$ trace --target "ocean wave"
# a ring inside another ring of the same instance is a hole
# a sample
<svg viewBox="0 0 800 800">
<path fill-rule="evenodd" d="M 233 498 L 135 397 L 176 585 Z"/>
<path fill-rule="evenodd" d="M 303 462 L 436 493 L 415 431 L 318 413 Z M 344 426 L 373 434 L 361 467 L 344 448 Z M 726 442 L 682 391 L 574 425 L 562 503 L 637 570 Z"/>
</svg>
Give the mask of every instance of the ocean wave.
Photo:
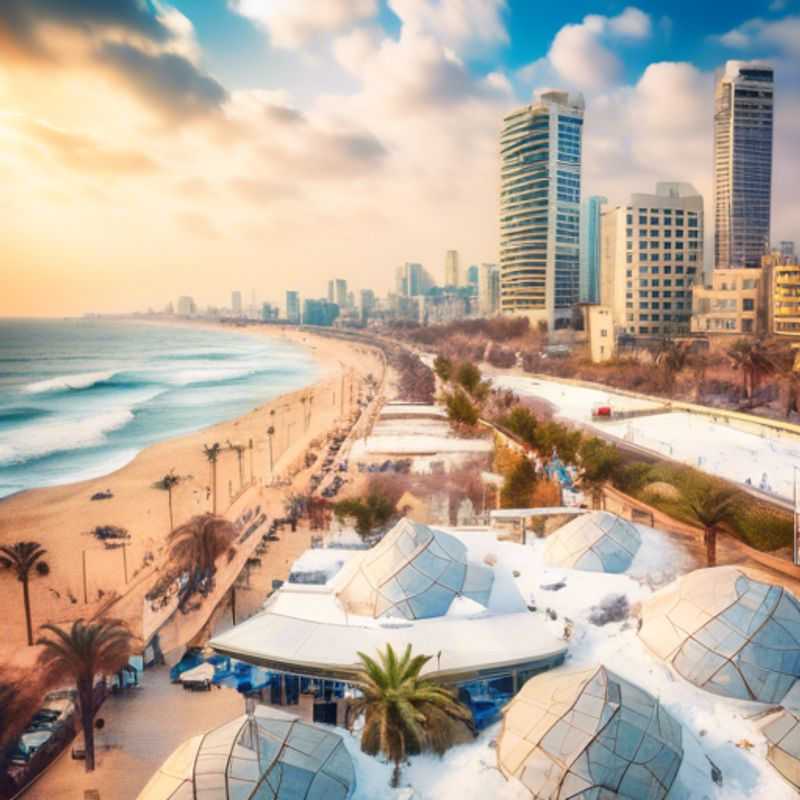
<svg viewBox="0 0 800 800">
<path fill-rule="evenodd" d="M 89 389 L 96 384 L 108 381 L 116 374 L 113 370 L 103 372 L 91 372 L 59 376 L 30 383 L 21 388 L 24 394 L 39 394 Z"/>
<path fill-rule="evenodd" d="M 51 412 L 45 409 L 33 407 L 12 407 L 10 408 L 0 409 L 0 424 L 7 423 L 23 423 L 49 415 Z"/>
<path fill-rule="evenodd" d="M 232 367 L 228 368 L 208 369 L 199 368 L 193 369 L 179 370 L 164 376 L 166 383 L 173 386 L 183 387 L 208 385 L 238 380 L 257 374 L 260 370 L 255 367 L 247 367 L 241 368 Z"/>
<path fill-rule="evenodd" d="M 0 443 L 0 465 L 16 464 L 70 450 L 87 448 L 104 444 L 108 433 L 123 428 L 133 420 L 134 414 L 131 409 L 120 409 L 78 418 L 60 419 L 23 426 L 5 435 Z"/>
<path fill-rule="evenodd" d="M 220 361 L 233 359 L 239 357 L 242 353 L 234 352 L 224 352 L 214 351 L 212 352 L 203 352 L 183 353 L 167 354 L 159 355 L 156 360 L 161 361 Z"/>
</svg>

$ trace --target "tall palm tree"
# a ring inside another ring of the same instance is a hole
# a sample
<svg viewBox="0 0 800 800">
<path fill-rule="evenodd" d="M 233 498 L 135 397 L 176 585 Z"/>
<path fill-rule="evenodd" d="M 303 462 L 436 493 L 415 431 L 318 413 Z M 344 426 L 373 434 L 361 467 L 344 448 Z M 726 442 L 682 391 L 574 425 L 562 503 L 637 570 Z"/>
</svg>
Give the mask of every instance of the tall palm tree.
<svg viewBox="0 0 800 800">
<path fill-rule="evenodd" d="M 211 472 L 212 509 L 212 513 L 216 515 L 217 507 L 217 463 L 221 448 L 219 444 L 215 442 L 212 446 L 204 445 L 203 447 L 204 453 L 209 463 Z"/>
<path fill-rule="evenodd" d="M 708 567 L 716 566 L 716 545 L 717 535 L 722 525 L 734 522 L 738 509 L 738 492 L 733 489 L 703 482 L 698 484 L 687 484 L 681 488 L 680 507 L 698 526 L 703 527 Z"/>
<path fill-rule="evenodd" d="M 685 342 L 679 342 L 669 339 L 664 339 L 660 346 L 659 351 L 655 359 L 656 366 L 660 367 L 663 373 L 665 387 L 669 396 L 673 396 L 676 376 L 686 367 L 689 354 L 689 344 Z"/>
<path fill-rule="evenodd" d="M 373 756 L 381 752 L 395 764 L 391 784 L 394 788 L 399 785 L 401 763 L 410 755 L 418 753 L 428 746 L 441 755 L 452 743 L 451 722 L 458 720 L 472 726 L 471 711 L 459 702 L 451 691 L 430 680 L 420 679 L 420 672 L 432 656 L 419 655 L 411 657 L 411 645 L 407 646 L 402 656 L 398 658 L 390 643 L 385 651 L 378 653 L 379 662 L 359 651 L 362 667 L 357 684 L 363 695 L 353 706 L 354 718 L 363 713 L 365 718 L 361 742 L 362 751 Z"/>
<path fill-rule="evenodd" d="M 790 417 L 792 411 L 800 411 L 799 405 L 800 397 L 800 372 L 797 368 L 798 351 L 792 348 L 775 348 L 772 354 L 772 361 L 775 372 L 783 386 L 785 400 L 784 405 L 786 417 Z"/>
<path fill-rule="evenodd" d="M 174 470 L 170 470 L 167 474 L 163 476 L 160 482 L 160 486 L 168 492 L 169 528 L 171 532 L 174 528 L 173 507 L 173 502 L 172 491 L 174 487 L 180 483 L 180 477 L 174 474 Z"/>
<path fill-rule="evenodd" d="M 229 439 L 227 442 L 228 448 L 234 450 L 237 454 L 240 485 L 240 492 L 243 488 L 244 482 L 244 472 L 243 459 L 245 448 L 245 446 L 239 443 L 232 443 Z"/>
<path fill-rule="evenodd" d="M 702 402 L 704 396 L 707 370 L 710 363 L 709 357 L 703 353 L 694 353 L 689 358 L 689 366 L 693 375 L 697 401 Z"/>
<path fill-rule="evenodd" d="M 180 569 L 189 573 L 190 578 L 186 594 L 190 594 L 204 581 L 210 581 L 216 571 L 216 560 L 230 548 L 236 537 L 236 531 L 233 525 L 225 518 L 206 513 L 196 516 L 173 530 L 168 538 L 169 552 L 170 558 Z"/>
<path fill-rule="evenodd" d="M 33 645 L 33 639 L 31 615 L 29 592 L 29 582 L 32 570 L 36 568 L 39 573 L 45 575 L 50 571 L 46 562 L 42 560 L 47 551 L 41 545 L 35 542 L 23 541 L 10 545 L 0 546 L 0 566 L 11 570 L 15 573 L 18 580 L 22 583 L 24 608 L 27 630 L 27 638 L 29 647 Z"/>
<path fill-rule="evenodd" d="M 602 503 L 605 487 L 619 472 L 621 465 L 621 458 L 616 446 L 607 444 L 596 436 L 583 442 L 580 448 L 580 463 L 581 467 L 578 482 L 581 489 L 590 494 L 593 508 L 599 509 Z"/>
<path fill-rule="evenodd" d="M 270 425 L 267 430 L 269 453 L 269 466 L 270 476 L 272 476 L 273 469 L 274 465 L 273 454 L 273 436 L 275 433 L 275 429 L 273 425 Z"/>
<path fill-rule="evenodd" d="M 47 670 L 51 681 L 56 682 L 68 676 L 76 682 L 79 707 L 84 737 L 86 771 L 91 773 L 95 769 L 94 728 L 95 705 L 94 686 L 96 675 L 114 673 L 127 663 L 131 650 L 132 634 L 121 622 L 109 620 L 87 623 L 80 619 L 73 623 L 71 629 L 65 630 L 56 625 L 48 624 L 41 626 L 53 635 L 40 638 L 36 643 L 45 647 L 39 662 Z"/>
<path fill-rule="evenodd" d="M 768 348 L 762 340 L 738 339 L 727 352 L 733 363 L 734 368 L 740 370 L 742 374 L 742 383 L 743 395 L 746 400 L 752 399 L 754 393 L 761 379 L 774 372 L 775 366 Z"/>
</svg>

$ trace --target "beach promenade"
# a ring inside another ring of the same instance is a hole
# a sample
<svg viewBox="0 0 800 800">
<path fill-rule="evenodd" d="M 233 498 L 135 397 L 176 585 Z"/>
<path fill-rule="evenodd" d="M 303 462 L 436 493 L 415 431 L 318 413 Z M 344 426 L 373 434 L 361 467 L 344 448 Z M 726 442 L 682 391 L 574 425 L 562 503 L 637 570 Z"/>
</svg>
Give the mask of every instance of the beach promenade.
<svg viewBox="0 0 800 800">
<path fill-rule="evenodd" d="M 378 352 L 370 348 L 289 328 L 257 327 L 242 330 L 255 336 L 281 336 L 308 347 L 324 370 L 319 382 L 266 403 L 241 417 L 145 449 L 128 465 L 108 476 L 79 483 L 28 491 L 0 501 L 0 543 L 37 540 L 46 550 L 51 574 L 31 580 L 31 603 L 34 632 L 45 622 L 68 623 L 74 619 L 108 615 L 123 619 L 137 636 L 146 638 L 153 632 L 145 596 L 167 564 L 165 542 L 170 529 L 194 515 L 214 510 L 235 520 L 244 510 L 260 506 L 269 518 L 282 514 L 292 475 L 300 472 L 307 448 L 350 417 L 367 373 L 379 377 L 384 365 Z M 0 650 L 0 664 L 23 667 L 34 662 L 37 648 L 25 648 L 25 625 L 20 587 L 10 576 L 0 576 L 0 604 L 7 610 Z M 99 525 L 123 527 L 129 534 L 124 547 L 108 547 L 92 533 Z M 181 479 L 171 492 L 172 520 L 169 493 L 155 484 L 171 471 Z M 215 443 L 222 448 L 215 464 L 208 461 L 203 447 Z M 175 633 L 165 647 L 179 646 L 183 635 Z M 94 501 L 90 499 L 96 492 L 110 492 L 111 498 Z M 272 480 L 280 478 L 283 483 L 275 488 Z M 235 561 L 245 560 L 241 550 Z"/>
</svg>

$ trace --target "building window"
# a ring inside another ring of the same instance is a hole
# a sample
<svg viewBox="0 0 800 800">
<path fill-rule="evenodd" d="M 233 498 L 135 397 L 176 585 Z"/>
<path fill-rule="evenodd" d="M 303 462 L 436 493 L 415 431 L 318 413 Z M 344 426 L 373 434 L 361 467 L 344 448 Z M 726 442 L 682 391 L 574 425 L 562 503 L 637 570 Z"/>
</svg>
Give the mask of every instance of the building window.
<svg viewBox="0 0 800 800">
<path fill-rule="evenodd" d="M 750 298 L 744 298 L 742 301 L 742 307 L 744 311 L 754 311 L 754 300 Z"/>
</svg>

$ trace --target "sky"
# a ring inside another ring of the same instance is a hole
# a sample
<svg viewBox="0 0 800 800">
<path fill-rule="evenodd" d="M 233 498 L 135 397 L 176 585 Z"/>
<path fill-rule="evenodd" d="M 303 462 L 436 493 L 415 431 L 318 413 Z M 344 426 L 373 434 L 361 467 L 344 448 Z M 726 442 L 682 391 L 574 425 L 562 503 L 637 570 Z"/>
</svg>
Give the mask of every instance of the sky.
<svg viewBox="0 0 800 800">
<path fill-rule="evenodd" d="M 445 250 L 458 249 L 462 265 L 498 261 L 498 133 L 504 115 L 548 87 L 582 91 L 586 99 L 582 192 L 622 204 L 632 192 L 650 192 L 658 180 L 690 181 L 706 198 L 707 238 L 711 239 L 713 72 L 729 59 L 768 59 L 777 70 L 772 240 L 800 239 L 800 0 L 712 3 L 678 0 L 629 4 L 605 0 L 546 3 L 516 0 L 1 0 L 0 22 L 0 316 L 57 316 L 160 308 L 187 293 L 201 305 L 228 305 L 234 288 L 261 301 L 283 302 L 285 289 L 297 289 L 306 297 L 322 296 L 329 278 L 345 277 L 353 289 L 390 290 L 398 263 L 420 261 L 437 280 L 443 279 Z"/>
</svg>

